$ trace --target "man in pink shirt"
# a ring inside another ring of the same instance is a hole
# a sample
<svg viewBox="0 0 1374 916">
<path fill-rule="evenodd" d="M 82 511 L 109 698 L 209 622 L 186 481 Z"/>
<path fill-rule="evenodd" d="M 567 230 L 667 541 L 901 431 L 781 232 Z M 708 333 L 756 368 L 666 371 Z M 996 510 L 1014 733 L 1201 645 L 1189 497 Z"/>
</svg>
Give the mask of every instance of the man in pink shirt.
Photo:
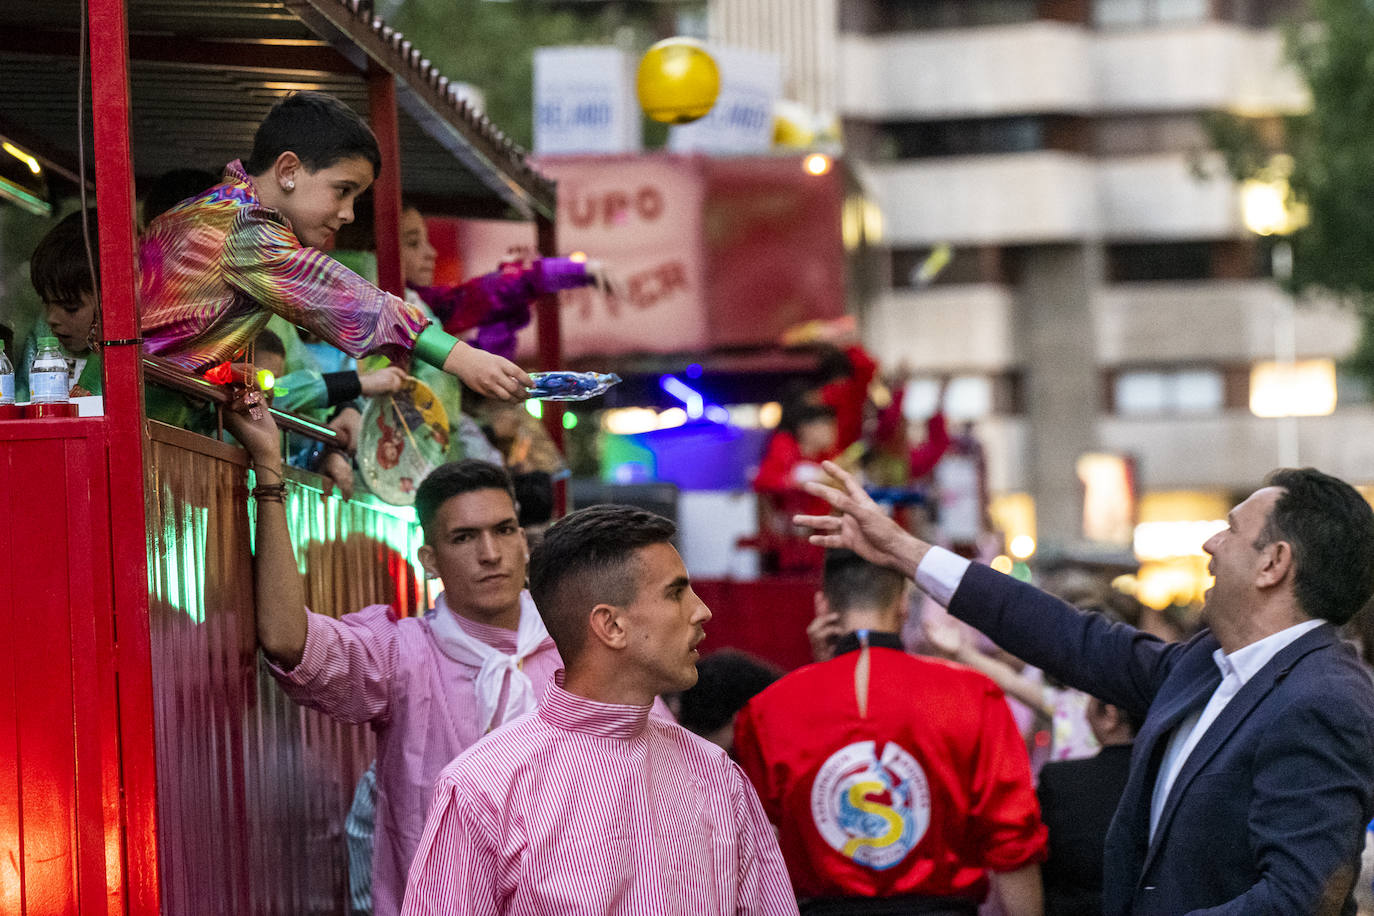
<svg viewBox="0 0 1374 916">
<path fill-rule="evenodd" d="M 697 679 L 696 650 L 711 614 L 692 589 L 682 560 L 669 541 L 676 527 L 665 519 L 631 507 L 606 505 L 576 512 L 550 527 L 532 562 L 531 591 L 566 662 L 536 712 L 507 725 L 463 753 L 441 774 L 407 885 L 404 916 L 537 916 L 727 916 L 731 914 L 796 914 L 797 907 L 774 833 L 748 780 L 722 749 L 649 712 L 657 694 L 689 688 Z"/>
<path fill-rule="evenodd" d="M 257 624 L 259 641 L 281 686 L 294 700 L 348 722 L 369 723 L 377 734 L 377 781 L 372 886 L 374 916 L 394 916 L 399 911 L 407 868 L 418 845 L 434 781 L 443 766 L 493 728 L 534 708 L 562 661 L 524 587 L 528 556 L 509 477 L 501 467 L 466 460 L 436 469 L 417 489 L 416 510 L 426 538 L 418 556 L 428 572 L 445 586 L 429 616 L 399 619 L 391 607 L 375 605 L 337 619 L 306 610 L 281 500 L 281 459 L 276 429 L 269 417 L 255 423 L 230 416 L 230 428 L 250 452 L 258 478 Z"/>
</svg>

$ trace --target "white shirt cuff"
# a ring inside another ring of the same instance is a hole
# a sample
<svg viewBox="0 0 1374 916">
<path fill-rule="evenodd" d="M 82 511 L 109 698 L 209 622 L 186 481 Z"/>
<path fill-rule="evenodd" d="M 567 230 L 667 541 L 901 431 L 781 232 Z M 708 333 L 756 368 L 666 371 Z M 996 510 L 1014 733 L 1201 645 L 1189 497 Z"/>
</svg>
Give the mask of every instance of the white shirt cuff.
<svg viewBox="0 0 1374 916">
<path fill-rule="evenodd" d="M 926 554 L 917 568 L 915 579 L 916 585 L 930 597 L 943 607 L 947 607 L 970 565 L 969 560 L 941 547 L 933 546 Z"/>
</svg>

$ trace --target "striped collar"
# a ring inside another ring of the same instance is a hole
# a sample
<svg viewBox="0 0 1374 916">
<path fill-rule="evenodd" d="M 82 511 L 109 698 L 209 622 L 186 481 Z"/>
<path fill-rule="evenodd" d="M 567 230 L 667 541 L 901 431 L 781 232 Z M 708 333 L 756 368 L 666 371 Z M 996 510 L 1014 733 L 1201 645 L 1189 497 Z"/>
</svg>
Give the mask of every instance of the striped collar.
<svg viewBox="0 0 1374 916">
<path fill-rule="evenodd" d="M 634 738 L 644 731 L 652 705 L 640 706 L 603 703 L 570 693 L 564 689 L 565 670 L 560 668 L 556 672 L 539 708 L 538 715 L 554 728 L 601 737 L 627 739 Z"/>
</svg>

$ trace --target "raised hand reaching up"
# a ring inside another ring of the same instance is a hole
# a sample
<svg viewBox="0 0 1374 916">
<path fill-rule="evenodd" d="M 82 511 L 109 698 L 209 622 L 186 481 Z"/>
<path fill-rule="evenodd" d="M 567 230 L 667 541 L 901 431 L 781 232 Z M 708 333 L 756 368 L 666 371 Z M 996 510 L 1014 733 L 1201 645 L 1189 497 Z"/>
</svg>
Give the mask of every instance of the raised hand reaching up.
<svg viewBox="0 0 1374 916">
<path fill-rule="evenodd" d="M 809 541 L 822 547 L 850 549 L 871 562 L 912 577 L 930 545 L 913 537 L 890 518 L 864 491 L 855 477 L 833 462 L 827 461 L 821 466 L 839 484 L 839 488 L 818 482 L 805 482 L 804 489 L 810 494 L 824 499 L 842 514 L 825 516 L 799 515 L 794 517 L 795 524 L 812 530 Z"/>
</svg>

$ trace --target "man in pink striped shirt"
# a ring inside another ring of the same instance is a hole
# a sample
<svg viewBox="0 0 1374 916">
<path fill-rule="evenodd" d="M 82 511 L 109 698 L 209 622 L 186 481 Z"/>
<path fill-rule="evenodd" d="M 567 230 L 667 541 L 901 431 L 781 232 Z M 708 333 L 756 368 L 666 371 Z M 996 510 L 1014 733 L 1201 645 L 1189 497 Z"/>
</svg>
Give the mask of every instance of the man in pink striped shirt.
<svg viewBox="0 0 1374 916">
<path fill-rule="evenodd" d="M 426 537 L 419 556 L 427 571 L 445 585 L 432 613 L 422 618 L 398 619 L 392 607 L 375 605 L 337 619 L 307 611 L 283 513 L 271 497 L 282 463 L 271 418 L 257 425 L 235 424 L 235 434 L 250 449 L 262 486 L 258 491 L 258 637 L 276 678 L 293 700 L 348 722 L 368 723 L 377 734 L 376 803 L 372 879 L 373 914 L 393 916 L 399 911 L 407 869 L 421 837 L 426 809 L 437 774 L 459 753 L 496 726 L 534 708 L 562 663 L 524 586 L 528 556 L 509 477 L 503 469 L 476 460 L 439 467 L 419 486 L 415 506 Z"/>
<path fill-rule="evenodd" d="M 566 663 L 537 712 L 510 723 L 463 753 L 441 774 L 407 885 L 403 916 L 543 916 L 728 916 L 732 914 L 796 914 L 797 908 L 776 837 L 747 778 L 722 749 L 667 721 L 648 715 L 657 694 L 689 688 L 696 680 L 696 648 L 711 613 L 692 590 L 681 558 L 669 542 L 676 528 L 670 521 L 629 506 L 596 506 L 570 515 L 550 528 L 532 563 L 531 591 Z"/>
</svg>

